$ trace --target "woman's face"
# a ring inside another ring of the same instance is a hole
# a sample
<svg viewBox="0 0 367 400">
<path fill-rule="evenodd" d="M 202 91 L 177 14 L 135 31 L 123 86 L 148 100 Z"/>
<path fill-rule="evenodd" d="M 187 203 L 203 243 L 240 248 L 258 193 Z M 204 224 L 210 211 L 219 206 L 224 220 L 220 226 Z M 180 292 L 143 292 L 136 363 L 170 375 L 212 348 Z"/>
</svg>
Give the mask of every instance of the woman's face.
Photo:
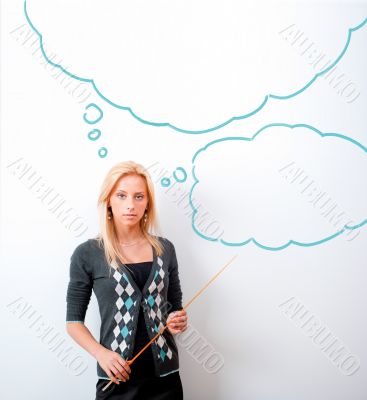
<svg viewBox="0 0 367 400">
<path fill-rule="evenodd" d="M 111 195 L 110 201 L 110 205 L 112 209 L 113 219 L 115 223 L 120 223 L 124 225 L 133 225 L 138 224 L 140 220 L 143 216 L 148 203 L 148 197 L 145 179 L 139 175 L 133 174 L 129 175 L 126 175 L 120 178 L 115 187 Z"/>
</svg>

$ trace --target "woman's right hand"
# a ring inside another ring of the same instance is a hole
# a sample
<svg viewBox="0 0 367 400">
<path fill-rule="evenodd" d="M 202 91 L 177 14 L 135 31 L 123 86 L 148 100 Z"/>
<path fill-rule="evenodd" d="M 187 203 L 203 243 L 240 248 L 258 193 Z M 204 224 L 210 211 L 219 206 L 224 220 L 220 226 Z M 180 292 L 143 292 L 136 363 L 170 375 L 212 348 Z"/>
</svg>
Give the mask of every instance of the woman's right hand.
<svg viewBox="0 0 367 400">
<path fill-rule="evenodd" d="M 120 383 L 117 378 L 118 378 L 125 382 L 129 379 L 129 375 L 131 372 L 129 365 L 118 353 L 108 349 L 102 346 L 97 352 L 95 357 L 101 367 L 112 381 L 117 384 L 121 384 Z"/>
</svg>

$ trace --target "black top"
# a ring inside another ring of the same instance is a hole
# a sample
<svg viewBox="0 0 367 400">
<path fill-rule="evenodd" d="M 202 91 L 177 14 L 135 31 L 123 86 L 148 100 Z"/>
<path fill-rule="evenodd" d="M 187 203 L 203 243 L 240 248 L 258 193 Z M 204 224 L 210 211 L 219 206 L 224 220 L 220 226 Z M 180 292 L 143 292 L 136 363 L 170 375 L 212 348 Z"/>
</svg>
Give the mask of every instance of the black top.
<svg viewBox="0 0 367 400">
<path fill-rule="evenodd" d="M 132 363 L 130 377 L 133 378 L 145 376 L 154 376 L 154 367 L 153 354 L 150 346 Z M 125 264 L 133 276 L 134 280 L 141 291 L 142 291 L 151 271 L 153 261 L 148 261 L 146 262 L 142 262 Z M 140 305 L 134 349 L 131 359 L 151 340 L 148 335 L 143 312 Z"/>
</svg>

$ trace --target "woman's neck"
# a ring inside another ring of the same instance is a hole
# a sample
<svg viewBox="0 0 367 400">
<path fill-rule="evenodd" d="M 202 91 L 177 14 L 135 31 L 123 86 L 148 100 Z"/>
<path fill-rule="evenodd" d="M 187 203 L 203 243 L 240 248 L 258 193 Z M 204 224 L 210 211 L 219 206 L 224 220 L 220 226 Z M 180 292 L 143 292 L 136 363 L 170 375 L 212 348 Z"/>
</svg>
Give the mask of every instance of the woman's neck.
<svg viewBox="0 0 367 400">
<path fill-rule="evenodd" d="M 136 241 L 141 240 L 145 237 L 139 226 L 135 227 L 127 227 L 123 226 L 116 229 L 117 237 L 118 242 L 122 244 L 127 243 L 135 242 Z"/>
</svg>

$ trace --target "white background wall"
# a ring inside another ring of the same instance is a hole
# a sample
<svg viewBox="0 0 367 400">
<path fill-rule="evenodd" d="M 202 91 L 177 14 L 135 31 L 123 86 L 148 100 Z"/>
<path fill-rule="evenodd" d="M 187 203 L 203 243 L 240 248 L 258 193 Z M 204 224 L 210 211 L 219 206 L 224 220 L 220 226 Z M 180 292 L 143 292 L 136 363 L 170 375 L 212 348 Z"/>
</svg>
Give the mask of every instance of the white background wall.
<svg viewBox="0 0 367 400">
<path fill-rule="evenodd" d="M 71 252 L 78 244 L 98 233 L 96 204 L 100 185 L 108 169 L 119 161 L 134 160 L 148 167 L 155 184 L 162 233 L 175 244 L 185 303 L 236 253 L 238 258 L 189 308 L 190 333 L 211 347 L 215 359 L 224 362 L 219 370 L 197 357 L 182 335 L 180 343 L 180 369 L 186 399 L 309 400 L 366 399 L 366 296 L 365 225 L 325 241 L 348 223 L 354 227 L 365 220 L 366 188 L 366 77 L 367 24 L 354 31 L 344 54 L 349 28 L 356 27 L 367 17 L 366 2 L 227 2 L 213 1 L 99 2 L 27 0 L 29 20 L 43 37 L 46 55 L 79 78 L 74 80 L 45 61 L 38 36 L 25 17 L 23 1 L 2 1 L 1 233 L 2 275 L 1 284 L 3 361 L 1 366 L 5 399 L 94 399 L 96 376 L 95 361 L 65 333 L 65 300 Z M 269 99 L 259 112 L 218 129 L 212 129 L 233 117 L 253 112 L 268 95 L 289 95 L 305 87 L 327 61 L 334 62 L 343 53 L 336 70 L 315 80 L 309 87 L 287 100 Z M 85 322 L 97 339 L 100 324 L 96 300 L 93 294 Z M 94 102 L 104 111 L 103 119 L 92 127 L 82 120 L 87 104 Z M 179 165 L 189 174 L 186 182 L 163 187 L 160 180 L 170 176 Z M 62 223 L 53 207 L 63 199 L 59 210 L 69 210 L 69 217 Z M 198 216 L 207 217 L 201 227 L 192 218 L 193 206 L 200 208 Z M 222 233 L 219 241 L 210 240 L 210 222 Z M 130 107 L 135 116 L 104 101 L 101 95 L 120 105 Z M 103 134 L 95 143 L 86 136 L 95 127 Z M 330 331 L 329 342 L 317 343 L 317 333 Z M 330 201 L 322 210 L 316 199 L 318 192 Z M 194 183 L 193 166 L 199 183 L 194 187 L 191 207 L 187 198 Z M 108 149 L 108 156 L 100 159 L 97 152 L 102 145 Z M 343 351 L 335 362 L 329 354 L 339 347 Z M 341 135 L 323 137 L 310 128 Z M 268 128 L 251 141 L 237 139 L 251 138 L 267 124 Z M 211 143 L 209 147 L 193 160 L 196 151 Z M 177 128 L 153 125 L 166 121 Z M 100 96 L 91 84 L 80 79 L 93 79 Z M 302 129 L 289 127 L 295 124 L 307 124 Z M 51 195 L 58 197 L 50 204 Z"/>
</svg>

